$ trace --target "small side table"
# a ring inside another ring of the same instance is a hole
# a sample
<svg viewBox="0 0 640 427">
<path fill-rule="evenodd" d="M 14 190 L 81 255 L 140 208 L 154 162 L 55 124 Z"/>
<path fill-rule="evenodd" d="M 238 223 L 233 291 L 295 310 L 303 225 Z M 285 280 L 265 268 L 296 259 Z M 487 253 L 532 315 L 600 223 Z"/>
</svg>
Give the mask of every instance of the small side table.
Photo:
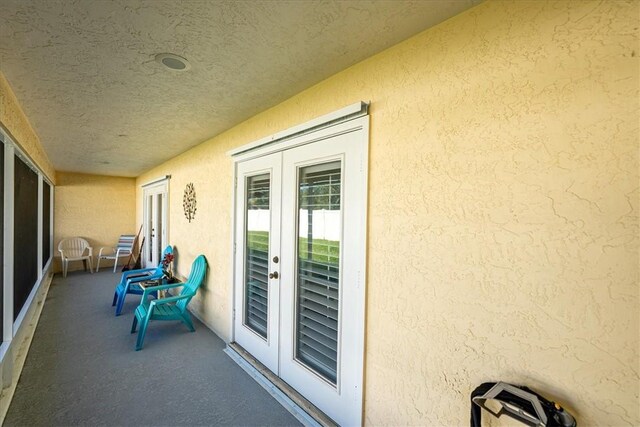
<svg viewBox="0 0 640 427">
<path fill-rule="evenodd" d="M 156 287 L 161 285 L 166 284 L 166 280 L 167 279 L 163 278 L 162 279 L 158 279 L 154 280 L 139 282 L 138 284 L 143 290 L 143 291 L 147 289 L 153 289 L 153 287 Z M 159 290 L 158 293 L 158 298 L 164 298 L 166 295 L 166 290 Z"/>
</svg>

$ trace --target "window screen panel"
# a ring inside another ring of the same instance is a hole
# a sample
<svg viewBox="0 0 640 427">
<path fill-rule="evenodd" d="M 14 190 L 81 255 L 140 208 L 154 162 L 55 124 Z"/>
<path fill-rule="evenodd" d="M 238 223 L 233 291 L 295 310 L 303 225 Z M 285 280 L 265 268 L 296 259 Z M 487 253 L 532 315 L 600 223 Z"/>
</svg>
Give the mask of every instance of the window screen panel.
<svg viewBox="0 0 640 427">
<path fill-rule="evenodd" d="M 51 188 L 48 183 L 43 181 L 43 198 L 42 203 L 43 209 L 42 228 L 43 232 L 42 237 L 42 268 L 44 268 L 51 255 L 51 242 L 50 229 L 51 207 Z"/>
<path fill-rule="evenodd" d="M 14 315 L 15 320 L 27 299 L 37 280 L 38 270 L 37 250 L 38 246 L 38 175 L 32 170 L 19 158 L 15 156 L 14 203 Z"/>
</svg>

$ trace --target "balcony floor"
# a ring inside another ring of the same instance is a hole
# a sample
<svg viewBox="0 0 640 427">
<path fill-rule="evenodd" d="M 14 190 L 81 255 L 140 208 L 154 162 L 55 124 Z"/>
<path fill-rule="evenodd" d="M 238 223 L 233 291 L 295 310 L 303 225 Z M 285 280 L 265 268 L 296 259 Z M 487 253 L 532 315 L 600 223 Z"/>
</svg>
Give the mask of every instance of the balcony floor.
<svg viewBox="0 0 640 427">
<path fill-rule="evenodd" d="M 185 326 L 176 322 L 150 322 L 142 351 L 134 351 L 136 334 L 129 334 L 134 310 L 140 296 L 129 295 L 122 315 L 116 318 L 111 304 L 115 285 L 121 275 L 105 271 L 93 275 L 83 272 L 70 273 L 66 279 L 58 275 L 54 277 L 29 353 L 4 425 L 237 425 L 300 425 L 297 420 L 224 353 L 225 343 L 195 318 L 196 333 L 189 333 Z"/>
</svg>

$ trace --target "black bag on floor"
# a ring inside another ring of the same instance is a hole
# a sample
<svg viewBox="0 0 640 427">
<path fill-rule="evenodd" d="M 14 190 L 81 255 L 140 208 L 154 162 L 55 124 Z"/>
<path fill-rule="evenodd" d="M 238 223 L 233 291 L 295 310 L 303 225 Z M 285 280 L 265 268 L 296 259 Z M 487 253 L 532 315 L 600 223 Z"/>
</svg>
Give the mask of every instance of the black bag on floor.
<svg viewBox="0 0 640 427">
<path fill-rule="evenodd" d="M 573 416 L 567 412 L 558 404 L 548 400 L 534 391 L 524 386 L 516 386 L 502 382 L 488 382 L 480 385 L 471 393 L 471 427 L 481 427 L 482 407 L 495 416 L 499 417 L 504 414 L 529 426 L 566 427 L 576 427 L 577 423 Z M 495 401 L 502 406 L 497 412 L 484 405 L 487 400 Z"/>
</svg>

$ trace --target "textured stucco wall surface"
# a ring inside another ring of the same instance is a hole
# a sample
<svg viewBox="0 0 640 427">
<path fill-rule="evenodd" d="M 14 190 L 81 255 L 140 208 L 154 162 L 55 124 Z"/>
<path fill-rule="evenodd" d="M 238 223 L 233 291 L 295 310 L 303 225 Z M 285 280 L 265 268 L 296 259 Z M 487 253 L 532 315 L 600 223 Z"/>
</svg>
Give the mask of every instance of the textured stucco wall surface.
<svg viewBox="0 0 640 427">
<path fill-rule="evenodd" d="M 59 242 L 64 238 L 78 236 L 87 239 L 93 249 L 95 266 L 98 253 L 101 246 L 114 246 L 121 234 L 135 234 L 138 230 L 135 225 L 135 178 L 128 178 L 58 172 L 55 195 L 54 218 L 54 251 L 58 256 L 57 247 Z M 69 267 L 69 271 L 82 269 L 82 262 L 72 262 Z M 61 271 L 60 258 L 57 256 L 55 264 L 56 271 Z M 101 265 L 113 268 L 112 262 L 104 261 Z M 126 258 L 122 258 L 119 263 L 126 262 Z"/>
<path fill-rule="evenodd" d="M 38 135 L 34 131 L 3 74 L 0 71 L 0 125 L 9 133 L 12 138 L 37 164 L 46 176 L 55 183 L 55 171 L 46 154 L 41 145 Z"/>
<path fill-rule="evenodd" d="M 137 218 L 141 223 L 141 183 L 171 173 L 170 241 L 179 249 L 178 273 L 187 274 L 191 260 L 199 253 L 205 253 L 212 267 L 202 293 L 193 301 L 193 309 L 222 337 L 230 339 L 231 293 L 232 161 L 224 152 L 360 100 L 371 100 L 366 359 L 365 366 L 365 420 L 368 425 L 468 425 L 469 392 L 482 381 L 503 380 L 526 384 L 564 403 L 583 425 L 640 425 L 639 392 L 639 172 L 639 93 L 638 2 L 493 2 L 489 1 L 346 70 L 137 178 Z M 190 224 L 182 214 L 182 192 L 187 182 L 195 183 L 199 212 Z"/>
</svg>

